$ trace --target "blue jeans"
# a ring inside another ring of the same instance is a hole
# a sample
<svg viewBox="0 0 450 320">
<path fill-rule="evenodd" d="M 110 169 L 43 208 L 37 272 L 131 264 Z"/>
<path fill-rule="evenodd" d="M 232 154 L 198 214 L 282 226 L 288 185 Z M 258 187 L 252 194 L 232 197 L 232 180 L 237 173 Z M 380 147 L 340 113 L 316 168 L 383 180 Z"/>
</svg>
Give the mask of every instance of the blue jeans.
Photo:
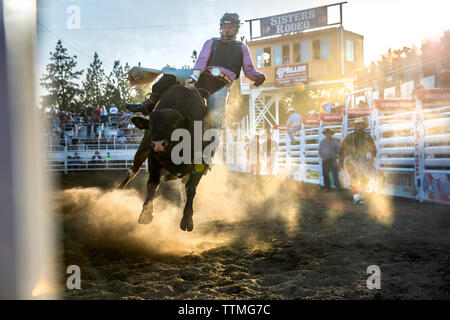
<svg viewBox="0 0 450 320">
<path fill-rule="evenodd" d="M 322 160 L 322 172 L 324 180 L 324 184 L 326 188 L 330 188 L 330 180 L 329 175 L 330 169 L 332 170 L 334 182 L 336 188 L 340 188 L 340 186 L 338 170 L 336 159 L 331 159 L 329 160 Z"/>
<path fill-rule="evenodd" d="M 210 112 L 214 122 L 213 127 L 221 130 L 223 120 L 225 115 L 225 110 L 230 90 L 229 87 L 224 86 L 223 88 L 211 95 L 208 99 L 208 112 Z"/>
</svg>

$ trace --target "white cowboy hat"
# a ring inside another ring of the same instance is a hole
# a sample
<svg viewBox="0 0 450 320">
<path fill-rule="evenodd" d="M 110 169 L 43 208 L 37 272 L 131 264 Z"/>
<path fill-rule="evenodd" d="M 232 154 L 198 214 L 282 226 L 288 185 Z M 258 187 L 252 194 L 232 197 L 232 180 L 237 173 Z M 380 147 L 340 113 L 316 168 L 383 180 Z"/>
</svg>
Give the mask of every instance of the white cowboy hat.
<svg viewBox="0 0 450 320">
<path fill-rule="evenodd" d="M 291 112 L 295 112 L 294 108 L 290 107 L 289 107 L 287 111 L 288 113 Z"/>
<path fill-rule="evenodd" d="M 366 128 L 368 127 L 368 123 L 367 119 L 363 118 L 358 118 L 354 120 L 351 124 L 352 127 L 356 127 L 354 126 L 361 124 L 362 126 L 362 127 Z"/>
</svg>

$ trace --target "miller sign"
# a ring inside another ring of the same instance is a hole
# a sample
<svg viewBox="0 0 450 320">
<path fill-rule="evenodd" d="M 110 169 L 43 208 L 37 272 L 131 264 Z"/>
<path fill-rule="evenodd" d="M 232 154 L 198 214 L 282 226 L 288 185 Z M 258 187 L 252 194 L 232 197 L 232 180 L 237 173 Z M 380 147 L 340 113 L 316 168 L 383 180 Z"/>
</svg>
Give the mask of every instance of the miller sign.
<svg viewBox="0 0 450 320">
<path fill-rule="evenodd" d="M 275 87 L 283 87 L 294 86 L 301 82 L 304 84 L 308 84 L 308 64 L 295 64 L 297 65 L 284 66 L 275 68 Z"/>
<path fill-rule="evenodd" d="M 262 18 L 260 19 L 261 37 L 285 34 L 285 33 L 296 32 L 314 28 L 322 27 L 327 25 L 327 7 L 319 7 L 316 8 L 305 10 L 284 14 Z"/>
</svg>

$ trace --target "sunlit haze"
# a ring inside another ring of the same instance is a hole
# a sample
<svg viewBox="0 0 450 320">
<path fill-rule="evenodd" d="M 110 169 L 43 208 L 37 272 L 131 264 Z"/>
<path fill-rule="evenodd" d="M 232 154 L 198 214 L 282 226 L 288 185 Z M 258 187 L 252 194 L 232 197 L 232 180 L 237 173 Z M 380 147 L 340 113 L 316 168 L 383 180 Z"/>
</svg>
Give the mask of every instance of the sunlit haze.
<svg viewBox="0 0 450 320">
<path fill-rule="evenodd" d="M 200 50 L 204 41 L 209 38 L 218 35 L 220 17 L 226 12 L 236 12 L 241 16 L 241 21 L 300 10 L 335 3 L 331 1 L 314 0 L 296 1 L 277 1 L 259 0 L 239 1 L 235 0 L 225 1 L 206 0 L 190 1 L 171 0 L 165 1 L 132 0 L 128 1 L 110 0 L 39 0 L 38 5 L 38 51 L 39 73 L 43 73 L 49 57 L 49 52 L 54 48 L 59 37 L 71 55 L 77 55 L 80 69 L 87 67 L 96 51 L 107 69 L 111 68 L 114 60 L 118 59 L 131 65 L 137 65 L 140 61 L 143 66 L 157 68 L 167 65 L 178 67 L 192 64 L 190 57 L 193 50 Z M 420 1 L 380 0 L 352 0 L 343 6 L 343 24 L 345 29 L 364 36 L 364 61 L 367 66 L 390 48 L 396 49 L 414 45 L 420 46 L 422 40 L 439 38 L 444 30 L 450 28 L 448 16 L 450 2 L 439 0 Z M 68 19 L 73 13 L 71 6 L 77 6 L 80 11 L 80 29 L 68 29 Z M 243 23 L 239 35 L 249 38 L 249 23 Z"/>
</svg>

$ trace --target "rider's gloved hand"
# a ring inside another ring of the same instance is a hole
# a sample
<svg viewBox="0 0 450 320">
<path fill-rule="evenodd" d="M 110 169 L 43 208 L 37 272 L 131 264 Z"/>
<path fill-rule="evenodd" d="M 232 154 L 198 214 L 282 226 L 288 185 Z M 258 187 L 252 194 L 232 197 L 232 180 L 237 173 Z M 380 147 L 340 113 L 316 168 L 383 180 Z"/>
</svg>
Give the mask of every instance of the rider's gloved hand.
<svg viewBox="0 0 450 320">
<path fill-rule="evenodd" d="M 263 84 L 266 79 L 265 75 L 263 74 L 259 75 L 258 74 L 256 81 L 255 79 L 254 85 L 257 87 Z"/>
<path fill-rule="evenodd" d="M 185 86 L 189 88 L 194 88 L 200 76 L 201 72 L 200 70 L 193 70 L 193 72 L 191 76 L 185 80 Z"/>
</svg>

